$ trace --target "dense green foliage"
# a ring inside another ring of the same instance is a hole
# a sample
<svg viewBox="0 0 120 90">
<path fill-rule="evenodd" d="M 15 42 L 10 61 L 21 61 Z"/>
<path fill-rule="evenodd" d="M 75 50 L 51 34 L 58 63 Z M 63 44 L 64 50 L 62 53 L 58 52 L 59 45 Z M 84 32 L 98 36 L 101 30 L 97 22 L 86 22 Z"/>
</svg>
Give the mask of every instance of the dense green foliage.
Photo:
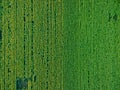
<svg viewBox="0 0 120 90">
<path fill-rule="evenodd" d="M 120 43 L 120 0 L 0 0 L 0 90 L 120 90 Z"/>
</svg>

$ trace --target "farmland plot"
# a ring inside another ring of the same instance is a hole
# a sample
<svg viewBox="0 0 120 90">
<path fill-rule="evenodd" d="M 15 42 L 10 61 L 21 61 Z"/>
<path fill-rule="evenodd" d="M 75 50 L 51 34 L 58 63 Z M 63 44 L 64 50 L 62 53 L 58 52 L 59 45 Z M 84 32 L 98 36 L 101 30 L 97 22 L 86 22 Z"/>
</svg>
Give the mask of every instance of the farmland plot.
<svg viewBox="0 0 120 90">
<path fill-rule="evenodd" d="M 63 39 L 62 32 L 63 34 L 62 25 L 62 9 L 61 2 L 57 1 L 43 0 L 45 1 L 33 0 L 6 0 L 2 2 L 3 4 L 3 12 L 4 12 L 2 21 L 3 25 L 2 29 L 3 31 L 3 36 L 2 40 L 3 42 L 2 46 L 3 46 L 2 52 L 4 56 L 3 57 L 1 61 L 2 65 L 1 90 L 17 90 L 21 89 L 32 90 L 62 90 L 63 88 L 63 52 L 62 54 L 63 48 Z"/>
<path fill-rule="evenodd" d="M 120 4 L 119 0 L 0 0 L 0 90 L 119 90 L 120 88 L 120 52 L 120 29 Z"/>
</svg>

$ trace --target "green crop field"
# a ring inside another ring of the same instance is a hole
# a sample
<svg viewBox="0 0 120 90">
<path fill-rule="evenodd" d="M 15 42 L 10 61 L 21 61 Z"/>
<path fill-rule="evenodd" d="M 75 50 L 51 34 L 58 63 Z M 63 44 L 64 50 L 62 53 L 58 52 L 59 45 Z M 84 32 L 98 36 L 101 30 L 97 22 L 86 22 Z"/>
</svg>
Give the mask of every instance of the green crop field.
<svg viewBox="0 0 120 90">
<path fill-rule="evenodd" d="M 120 90 L 120 0 L 0 0 L 0 90 Z"/>
</svg>

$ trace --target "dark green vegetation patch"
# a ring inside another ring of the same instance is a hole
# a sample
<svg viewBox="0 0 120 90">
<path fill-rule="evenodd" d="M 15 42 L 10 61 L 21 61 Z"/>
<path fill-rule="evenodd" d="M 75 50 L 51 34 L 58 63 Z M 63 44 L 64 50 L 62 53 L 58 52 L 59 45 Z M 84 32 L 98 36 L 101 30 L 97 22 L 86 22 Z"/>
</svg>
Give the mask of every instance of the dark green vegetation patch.
<svg viewBox="0 0 120 90">
<path fill-rule="evenodd" d="M 16 84 L 16 89 L 18 90 L 27 89 L 28 87 L 28 80 L 27 79 L 23 79 L 19 78 L 21 79 L 17 79 Z"/>
</svg>

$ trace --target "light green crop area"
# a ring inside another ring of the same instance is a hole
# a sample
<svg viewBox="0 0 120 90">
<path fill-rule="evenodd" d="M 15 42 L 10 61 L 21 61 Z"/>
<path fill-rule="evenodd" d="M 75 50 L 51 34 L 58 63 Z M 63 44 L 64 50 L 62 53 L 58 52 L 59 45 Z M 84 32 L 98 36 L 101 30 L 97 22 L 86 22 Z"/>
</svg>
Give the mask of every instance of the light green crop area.
<svg viewBox="0 0 120 90">
<path fill-rule="evenodd" d="M 0 0 L 0 90 L 120 90 L 120 0 Z"/>
<path fill-rule="evenodd" d="M 61 1 L 39 0 L 4 0 L 2 3 L 3 7 L 3 11 L 2 24 L 3 24 L 2 29 L 2 36 L 3 34 L 2 43 L 2 54 L 3 56 L 1 60 L 2 65 L 1 86 L 1 90 L 20 90 L 24 89 L 29 90 L 62 90 L 63 88 L 63 42 L 62 15 L 62 3 Z"/>
</svg>

